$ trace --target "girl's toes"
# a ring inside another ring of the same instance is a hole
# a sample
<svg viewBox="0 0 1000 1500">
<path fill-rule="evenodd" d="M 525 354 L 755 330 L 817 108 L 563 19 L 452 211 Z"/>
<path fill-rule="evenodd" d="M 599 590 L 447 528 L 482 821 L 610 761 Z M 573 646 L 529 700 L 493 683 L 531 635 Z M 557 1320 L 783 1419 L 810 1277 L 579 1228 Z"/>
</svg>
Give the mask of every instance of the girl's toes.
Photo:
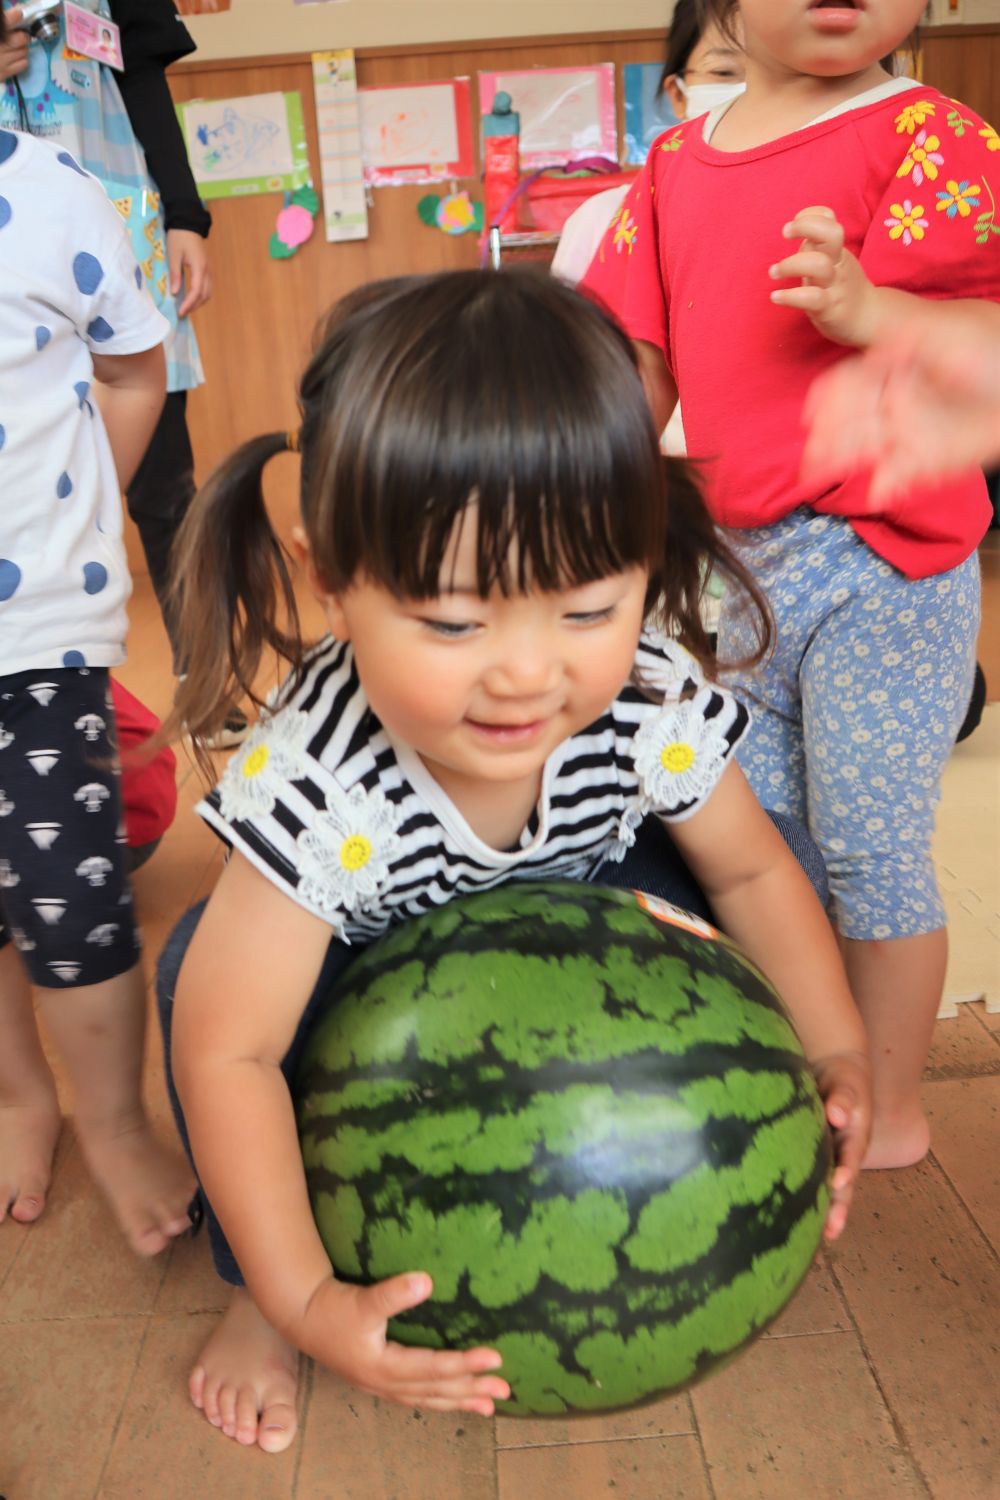
<svg viewBox="0 0 1000 1500">
<path fill-rule="evenodd" d="M 256 1443 L 258 1434 L 258 1410 L 256 1394 L 252 1388 L 243 1387 L 238 1394 L 235 1407 L 235 1429 L 234 1434 L 237 1442 L 245 1446 L 251 1446 Z"/>
<path fill-rule="evenodd" d="M 294 1406 L 283 1403 L 276 1403 L 265 1408 L 259 1417 L 257 1443 L 263 1451 L 272 1454 L 277 1454 L 288 1448 L 294 1439 L 297 1429 L 297 1414 Z"/>
<path fill-rule="evenodd" d="M 206 1377 L 204 1368 L 198 1364 L 191 1372 L 188 1383 L 189 1396 L 193 1404 L 200 1410 L 204 1408 L 204 1393 Z"/>
</svg>

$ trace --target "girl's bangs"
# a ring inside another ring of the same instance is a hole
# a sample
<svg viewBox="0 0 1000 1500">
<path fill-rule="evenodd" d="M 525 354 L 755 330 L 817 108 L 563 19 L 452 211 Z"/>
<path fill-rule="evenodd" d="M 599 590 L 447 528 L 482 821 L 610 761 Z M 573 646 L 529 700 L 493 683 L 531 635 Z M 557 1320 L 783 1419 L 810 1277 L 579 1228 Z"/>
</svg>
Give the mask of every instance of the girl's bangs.
<svg viewBox="0 0 1000 1500">
<path fill-rule="evenodd" d="M 653 573 L 662 559 L 666 526 L 665 474 L 655 430 L 627 340 L 597 309 L 569 289 L 526 273 L 457 273 L 427 290 L 468 293 L 445 319 L 429 295 L 420 325 L 398 333 L 381 373 L 367 366 L 364 394 L 345 386 L 340 426 L 329 453 L 332 469 L 321 488 L 339 497 L 331 508 L 333 549 L 324 573 L 341 585 L 360 570 L 399 597 L 428 598 L 440 593 L 457 526 L 467 518 L 476 522 L 476 589 L 483 598 L 497 587 L 505 594 L 565 589 L 638 565 Z"/>
</svg>

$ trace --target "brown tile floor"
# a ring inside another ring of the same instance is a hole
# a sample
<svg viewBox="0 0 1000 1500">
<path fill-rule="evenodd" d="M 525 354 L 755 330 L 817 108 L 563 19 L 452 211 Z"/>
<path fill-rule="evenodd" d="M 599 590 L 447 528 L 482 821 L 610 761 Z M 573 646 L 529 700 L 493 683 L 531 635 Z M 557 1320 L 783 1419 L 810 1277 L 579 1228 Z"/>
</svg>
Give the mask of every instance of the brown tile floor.
<svg viewBox="0 0 1000 1500">
<path fill-rule="evenodd" d="M 61 1141 L 50 1208 L 38 1226 L 0 1228 L 0 1494 L 10 1500 L 486 1500 L 855 1500 L 926 1496 L 939 1500 L 1000 1500 L 1000 1018 L 973 1004 L 939 1024 L 925 1090 L 934 1130 L 934 1153 L 916 1170 L 864 1177 L 847 1237 L 833 1254 L 823 1254 L 779 1323 L 732 1367 L 695 1391 L 635 1413 L 577 1421 L 521 1422 L 422 1416 L 357 1395 L 320 1371 L 305 1372 L 302 1437 L 279 1459 L 238 1450 L 202 1423 L 186 1402 L 186 1370 L 224 1301 L 202 1240 L 178 1244 L 153 1264 L 134 1261 L 108 1223 L 67 1131 Z M 189 813 L 197 785 L 183 767 L 179 821 L 137 883 L 150 961 L 179 912 L 211 887 L 221 860 L 214 840 Z M 147 582 L 140 578 L 133 607 L 132 656 L 122 678 L 161 712 L 171 697 L 170 663 Z M 958 866 L 962 838 L 999 842 L 996 762 L 983 773 L 983 737 L 958 753 L 975 757 L 988 801 L 978 817 L 948 828 L 949 859 Z M 1000 548 L 994 533 L 987 563 L 989 625 L 983 644 L 994 696 L 1000 696 Z M 992 917 L 969 926 L 981 972 L 996 970 L 997 891 L 981 893 Z M 169 1129 L 156 1037 L 150 1043 L 150 1092 L 157 1118 Z M 963 765 L 956 757 L 945 796 L 943 822 L 962 801 Z M 1000 746 L 1000 708 L 993 708 L 989 740 Z"/>
</svg>

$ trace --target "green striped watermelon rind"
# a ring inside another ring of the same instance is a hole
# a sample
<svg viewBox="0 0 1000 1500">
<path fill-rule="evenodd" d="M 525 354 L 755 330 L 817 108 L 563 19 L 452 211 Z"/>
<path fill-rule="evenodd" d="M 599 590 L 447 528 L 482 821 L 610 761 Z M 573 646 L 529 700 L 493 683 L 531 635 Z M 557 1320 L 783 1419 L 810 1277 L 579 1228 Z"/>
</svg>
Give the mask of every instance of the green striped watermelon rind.
<svg viewBox="0 0 1000 1500">
<path fill-rule="evenodd" d="M 828 1204 L 829 1140 L 821 1104 L 786 1011 L 766 979 L 721 934 L 709 941 L 644 912 L 632 893 L 572 883 L 511 883 L 402 926 L 361 954 L 340 984 L 337 1001 L 310 1041 L 297 1091 L 304 1160 L 318 1222 L 338 1276 L 364 1282 L 417 1268 L 434 1277 L 434 1297 L 389 1326 L 399 1341 L 441 1348 L 486 1343 L 499 1348 L 514 1394 L 501 1408 L 513 1415 L 567 1414 L 637 1405 L 688 1385 L 729 1359 L 777 1316 L 813 1262 Z M 529 1003 L 498 1010 L 496 991 L 481 979 L 486 958 L 500 980 L 511 951 Z M 662 1045 L 678 1048 L 669 1084 L 663 1078 Z M 492 1194 L 485 1200 L 478 1179 L 492 1173 Z M 430 961 L 436 1005 L 420 1006 L 428 993 Z M 651 1021 L 664 1043 L 648 1045 Z"/>
</svg>

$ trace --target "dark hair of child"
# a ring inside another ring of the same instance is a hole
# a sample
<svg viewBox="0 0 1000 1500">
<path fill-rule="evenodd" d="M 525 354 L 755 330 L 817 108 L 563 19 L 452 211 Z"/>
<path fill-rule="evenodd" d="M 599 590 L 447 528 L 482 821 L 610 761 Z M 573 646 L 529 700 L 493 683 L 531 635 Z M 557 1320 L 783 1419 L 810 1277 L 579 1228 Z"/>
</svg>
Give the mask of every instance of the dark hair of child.
<svg viewBox="0 0 1000 1500">
<path fill-rule="evenodd" d="M 700 15 L 699 0 L 677 0 L 669 25 L 666 52 L 658 88 L 662 92 L 667 79 L 675 75 L 682 76 L 685 72 L 691 55 L 700 40 L 707 21 Z"/>
<path fill-rule="evenodd" d="M 324 589 L 338 593 L 362 575 L 401 598 L 427 599 L 439 592 L 443 562 L 456 522 L 475 503 L 478 593 L 565 590 L 636 565 L 649 571 L 648 612 L 712 673 L 712 650 L 698 611 L 707 567 L 748 593 L 759 621 L 759 659 L 771 642 L 767 603 L 708 517 L 689 466 L 663 457 L 629 339 L 601 310 L 553 277 L 525 270 L 465 271 L 374 282 L 346 296 L 327 317 L 300 385 L 301 516 L 314 567 Z M 260 704 L 255 678 L 269 649 L 300 670 L 305 654 L 287 556 L 267 517 L 261 477 L 267 461 L 290 447 L 287 433 L 274 433 L 243 444 L 208 480 L 182 524 L 174 555 L 174 603 L 189 671 L 163 735 L 205 735 L 242 695 Z"/>
</svg>

